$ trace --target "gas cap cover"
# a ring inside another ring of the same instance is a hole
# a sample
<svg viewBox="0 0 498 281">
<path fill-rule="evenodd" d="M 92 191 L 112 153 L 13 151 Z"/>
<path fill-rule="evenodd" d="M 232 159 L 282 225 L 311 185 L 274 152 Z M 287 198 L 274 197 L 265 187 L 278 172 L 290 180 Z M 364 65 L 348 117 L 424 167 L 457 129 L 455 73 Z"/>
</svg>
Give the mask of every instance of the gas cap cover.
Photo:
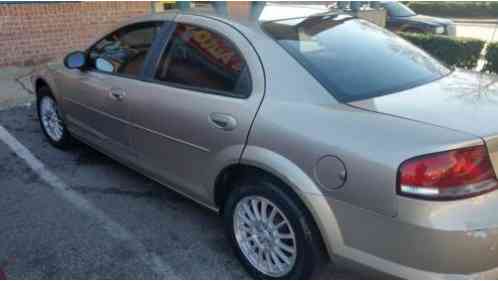
<svg viewBox="0 0 498 281">
<path fill-rule="evenodd" d="M 347 173 L 346 168 L 344 164 L 337 156 L 328 155 L 321 158 L 317 163 L 315 169 L 315 178 L 321 187 L 328 190 L 341 188 L 347 180 Z"/>
</svg>

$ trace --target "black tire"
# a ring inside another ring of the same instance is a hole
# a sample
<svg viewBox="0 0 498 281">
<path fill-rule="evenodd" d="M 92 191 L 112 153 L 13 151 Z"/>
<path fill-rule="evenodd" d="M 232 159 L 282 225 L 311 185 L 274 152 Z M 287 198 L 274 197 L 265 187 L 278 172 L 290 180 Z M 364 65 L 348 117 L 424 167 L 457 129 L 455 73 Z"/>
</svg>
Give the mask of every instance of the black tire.
<svg viewBox="0 0 498 281">
<path fill-rule="evenodd" d="M 73 143 L 73 140 L 70 134 L 65 125 L 64 120 L 60 114 L 59 110 L 57 110 L 57 115 L 61 123 L 62 127 L 62 137 L 59 139 L 55 139 L 51 137 L 44 125 L 42 119 L 41 108 L 41 104 L 42 100 L 47 98 L 52 99 L 56 106 L 58 107 L 56 100 L 52 94 L 50 89 L 46 86 L 42 86 L 37 92 L 37 110 L 39 122 L 43 132 L 45 136 L 52 145 L 57 148 L 64 150 L 70 148 Z"/>
<path fill-rule="evenodd" d="M 287 193 L 289 189 L 274 181 L 263 178 L 256 179 L 245 179 L 234 185 L 233 189 L 225 203 L 223 213 L 226 234 L 237 257 L 248 273 L 255 279 L 307 279 L 314 276 L 321 264 L 325 262 L 325 258 L 320 248 L 320 238 L 319 234 L 305 209 L 304 205 L 292 195 Z M 237 204 L 245 198 L 252 196 L 260 196 L 274 204 L 282 211 L 289 221 L 295 234 L 296 242 L 297 254 L 294 265 L 287 275 L 277 277 L 266 274 L 254 267 L 242 251 L 237 241 L 234 226 L 234 214 Z"/>
</svg>

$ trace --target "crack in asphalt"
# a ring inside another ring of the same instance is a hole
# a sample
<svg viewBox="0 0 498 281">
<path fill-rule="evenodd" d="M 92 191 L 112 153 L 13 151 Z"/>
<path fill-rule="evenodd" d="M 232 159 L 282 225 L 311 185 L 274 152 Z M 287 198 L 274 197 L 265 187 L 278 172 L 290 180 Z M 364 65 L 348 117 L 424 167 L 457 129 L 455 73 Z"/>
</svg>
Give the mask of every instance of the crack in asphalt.
<svg viewBox="0 0 498 281">
<path fill-rule="evenodd" d="M 19 76 L 14 78 L 14 79 L 23 89 L 24 90 L 30 94 L 33 95 L 35 94 L 33 90 L 27 87 L 22 81 L 24 79 L 29 77 L 30 79 L 32 75 L 36 70 L 34 67 L 31 71 L 24 75 Z"/>
</svg>

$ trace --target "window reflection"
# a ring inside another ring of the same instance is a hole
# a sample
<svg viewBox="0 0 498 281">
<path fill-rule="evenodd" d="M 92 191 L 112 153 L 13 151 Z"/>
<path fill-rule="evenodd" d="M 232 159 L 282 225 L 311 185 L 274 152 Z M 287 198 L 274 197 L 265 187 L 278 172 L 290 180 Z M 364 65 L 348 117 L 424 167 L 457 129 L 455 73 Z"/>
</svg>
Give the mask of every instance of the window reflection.
<svg viewBox="0 0 498 281">
<path fill-rule="evenodd" d="M 241 55 L 232 43 L 223 37 L 209 30 L 192 25 L 182 24 L 178 24 L 173 36 L 166 51 L 161 60 L 156 78 L 161 81 L 177 84 L 209 91 L 220 91 L 230 95 L 243 97 L 248 96 L 251 89 L 250 79 L 248 69 L 244 60 Z"/>
<path fill-rule="evenodd" d="M 89 53 L 90 67 L 100 71 L 118 73 L 133 76 L 138 76 L 144 64 L 146 56 L 160 27 L 161 23 L 157 22 L 151 23 L 142 23 L 129 26 L 119 30 L 103 39 L 97 43 L 91 48 Z"/>
<path fill-rule="evenodd" d="M 448 69 L 443 65 L 423 51 L 390 32 L 365 21 L 338 15 L 328 15 L 307 18 L 303 20 L 295 19 L 263 23 L 263 27 L 277 41 L 333 94 L 339 100 L 343 102 L 349 102 L 387 94 L 399 91 L 435 80 L 449 73 Z"/>
</svg>

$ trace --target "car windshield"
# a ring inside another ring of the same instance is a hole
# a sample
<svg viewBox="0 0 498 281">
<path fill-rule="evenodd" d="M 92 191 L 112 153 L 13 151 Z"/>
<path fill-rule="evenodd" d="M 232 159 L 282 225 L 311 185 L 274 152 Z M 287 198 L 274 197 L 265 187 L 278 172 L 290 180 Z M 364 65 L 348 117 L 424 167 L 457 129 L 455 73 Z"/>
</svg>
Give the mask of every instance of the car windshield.
<svg viewBox="0 0 498 281">
<path fill-rule="evenodd" d="M 405 5 L 401 3 L 395 2 L 389 2 L 384 4 L 384 6 L 390 16 L 397 17 L 409 17 L 414 16 L 417 14 L 415 12 Z"/>
<path fill-rule="evenodd" d="M 292 19 L 262 23 L 262 28 L 302 65 L 327 89 L 341 102 L 350 102 L 388 94 L 404 90 L 436 80 L 448 74 L 450 70 L 425 52 L 392 33 L 366 21 L 355 19 L 342 15 L 329 15 L 325 16 Z"/>
</svg>

